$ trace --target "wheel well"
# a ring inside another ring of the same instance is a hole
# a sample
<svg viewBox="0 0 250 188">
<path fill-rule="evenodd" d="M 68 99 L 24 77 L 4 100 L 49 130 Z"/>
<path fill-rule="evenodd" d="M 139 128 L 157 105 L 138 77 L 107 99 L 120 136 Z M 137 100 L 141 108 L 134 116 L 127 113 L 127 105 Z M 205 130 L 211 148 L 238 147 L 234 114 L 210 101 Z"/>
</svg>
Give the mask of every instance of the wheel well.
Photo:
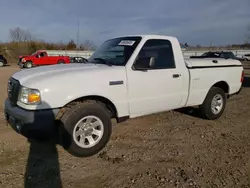
<svg viewBox="0 0 250 188">
<path fill-rule="evenodd" d="M 33 66 L 34 66 L 33 62 L 31 60 L 27 60 L 24 64 L 24 65 L 28 63 L 32 64 L 30 65 Z"/>
<path fill-rule="evenodd" d="M 214 87 L 218 87 L 222 89 L 223 89 L 223 90 L 227 95 L 229 92 L 229 88 L 228 84 L 224 81 L 219 81 L 221 82 L 218 82 L 212 86 Z"/>
<path fill-rule="evenodd" d="M 111 118 L 117 118 L 117 110 L 114 104 L 108 99 L 104 97 L 93 95 L 94 96 L 89 96 L 83 97 L 76 99 L 73 101 L 72 101 L 69 103 L 67 105 L 74 102 L 81 102 L 87 100 L 94 100 L 101 103 L 103 105 L 107 108 L 110 114 Z"/>
</svg>

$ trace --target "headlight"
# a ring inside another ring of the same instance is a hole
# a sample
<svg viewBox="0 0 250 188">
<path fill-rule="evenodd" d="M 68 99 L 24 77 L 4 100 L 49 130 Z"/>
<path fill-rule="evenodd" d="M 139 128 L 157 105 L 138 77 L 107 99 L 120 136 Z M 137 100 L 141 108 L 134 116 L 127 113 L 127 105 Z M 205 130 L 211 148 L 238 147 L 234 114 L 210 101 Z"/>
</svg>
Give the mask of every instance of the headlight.
<svg viewBox="0 0 250 188">
<path fill-rule="evenodd" d="M 32 89 L 24 87 L 22 87 L 19 94 L 18 101 L 19 101 L 25 104 L 31 104 L 36 105 L 41 103 L 41 100 L 40 91 L 36 89 Z"/>
</svg>

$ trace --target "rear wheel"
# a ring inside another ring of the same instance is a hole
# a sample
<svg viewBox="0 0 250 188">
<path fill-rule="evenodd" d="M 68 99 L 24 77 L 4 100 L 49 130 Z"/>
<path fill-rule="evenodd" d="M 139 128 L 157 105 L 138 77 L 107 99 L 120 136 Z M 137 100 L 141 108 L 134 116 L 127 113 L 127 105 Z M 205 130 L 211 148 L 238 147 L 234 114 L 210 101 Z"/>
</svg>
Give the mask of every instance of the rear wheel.
<svg viewBox="0 0 250 188">
<path fill-rule="evenodd" d="M 91 156 L 97 153 L 105 147 L 110 138 L 112 130 L 112 126 L 110 116 L 107 109 L 100 104 L 94 101 L 87 101 L 82 103 L 77 103 L 73 106 L 67 109 L 66 110 L 61 119 L 60 135 L 59 136 L 60 142 L 64 148 L 71 154 L 78 157 L 86 157 Z"/>
<path fill-rule="evenodd" d="M 59 59 L 58 64 L 65 64 L 65 61 L 64 60 L 60 60 Z"/>
<path fill-rule="evenodd" d="M 200 107 L 200 110 L 203 117 L 210 120 L 218 119 L 223 113 L 226 105 L 226 95 L 224 91 L 220 88 L 216 87 L 212 87 L 208 93 L 203 103 Z"/>
<path fill-rule="evenodd" d="M 27 61 L 24 66 L 26 68 L 32 68 L 33 67 L 33 63 L 31 61 Z"/>
</svg>

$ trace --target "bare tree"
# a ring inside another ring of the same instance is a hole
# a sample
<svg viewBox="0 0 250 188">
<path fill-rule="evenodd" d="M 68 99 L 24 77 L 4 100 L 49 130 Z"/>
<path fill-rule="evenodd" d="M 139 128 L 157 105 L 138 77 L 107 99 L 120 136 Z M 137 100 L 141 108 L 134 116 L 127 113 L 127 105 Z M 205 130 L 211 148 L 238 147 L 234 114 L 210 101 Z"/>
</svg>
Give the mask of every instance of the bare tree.
<svg viewBox="0 0 250 188">
<path fill-rule="evenodd" d="M 76 49 L 77 46 L 75 42 L 73 41 L 75 40 L 70 40 L 67 45 L 66 47 L 68 50 L 72 50 Z"/>
<path fill-rule="evenodd" d="M 91 41 L 90 40 L 86 40 L 80 45 L 80 49 L 87 50 L 94 50 L 96 48 L 95 44 Z"/>
<path fill-rule="evenodd" d="M 27 30 L 22 29 L 19 27 L 17 27 L 13 29 L 10 29 L 9 33 L 11 41 L 16 42 L 22 42 L 31 41 L 33 38 L 31 33 Z"/>
</svg>

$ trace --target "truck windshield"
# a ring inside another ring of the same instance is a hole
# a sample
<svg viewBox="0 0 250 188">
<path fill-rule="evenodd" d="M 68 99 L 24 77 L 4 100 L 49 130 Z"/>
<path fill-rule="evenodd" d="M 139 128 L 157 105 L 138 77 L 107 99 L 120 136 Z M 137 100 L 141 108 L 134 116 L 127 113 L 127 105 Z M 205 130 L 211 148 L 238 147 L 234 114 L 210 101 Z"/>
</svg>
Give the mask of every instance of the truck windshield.
<svg viewBox="0 0 250 188">
<path fill-rule="evenodd" d="M 30 55 L 33 56 L 37 54 L 37 51 L 35 51 L 35 52 Z"/>
<path fill-rule="evenodd" d="M 112 66 L 112 65 L 119 66 L 125 66 L 130 57 L 141 40 L 141 37 L 121 37 L 119 38 L 111 39 L 103 43 L 94 53 L 88 60 L 89 63 L 106 64 Z"/>
</svg>

